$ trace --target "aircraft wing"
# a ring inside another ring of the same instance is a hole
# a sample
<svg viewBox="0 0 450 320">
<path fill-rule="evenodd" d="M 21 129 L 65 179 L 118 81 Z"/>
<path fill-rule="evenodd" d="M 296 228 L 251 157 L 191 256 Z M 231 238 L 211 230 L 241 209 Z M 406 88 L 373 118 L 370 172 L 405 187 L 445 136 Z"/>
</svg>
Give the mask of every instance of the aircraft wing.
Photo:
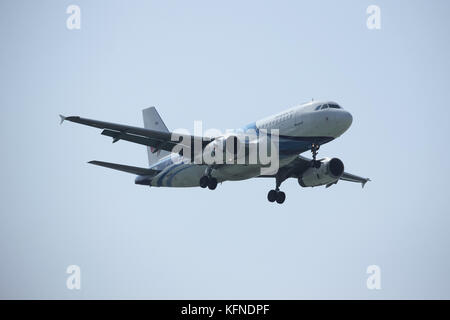
<svg viewBox="0 0 450 320">
<path fill-rule="evenodd" d="M 287 177 L 297 178 L 302 176 L 302 175 L 311 165 L 312 160 L 300 155 L 288 164 L 279 169 L 279 173 Z M 362 187 L 364 187 L 366 183 L 371 180 L 368 178 L 364 178 L 350 173 L 344 172 L 339 180 L 361 183 Z M 262 177 L 275 177 L 275 175 L 263 175 Z M 333 184 L 328 184 L 327 187 L 331 186 Z"/>
<path fill-rule="evenodd" d="M 60 115 L 62 124 L 64 120 L 102 129 L 101 135 L 102 134 L 113 138 L 113 143 L 122 140 L 153 147 L 153 152 L 157 152 L 159 150 L 165 150 L 171 152 L 176 145 L 180 145 L 186 148 L 191 148 L 196 141 L 204 148 L 214 138 L 206 138 L 189 135 L 183 135 L 183 138 L 178 135 L 178 141 L 172 141 L 173 132 L 165 132 L 154 130 L 131 126 L 113 123 L 72 116 L 67 117 Z"/>
<path fill-rule="evenodd" d="M 359 177 L 359 176 L 344 172 L 342 176 L 341 175 L 340 180 L 348 181 L 352 182 L 356 182 L 361 183 L 362 187 L 363 188 L 368 181 L 372 181 L 368 178 Z"/>
<path fill-rule="evenodd" d="M 87 163 L 91 164 L 108 168 L 138 175 L 147 176 L 153 176 L 157 175 L 160 171 L 160 170 L 149 169 L 119 164 L 100 161 L 96 161 L 94 160 Z"/>
</svg>

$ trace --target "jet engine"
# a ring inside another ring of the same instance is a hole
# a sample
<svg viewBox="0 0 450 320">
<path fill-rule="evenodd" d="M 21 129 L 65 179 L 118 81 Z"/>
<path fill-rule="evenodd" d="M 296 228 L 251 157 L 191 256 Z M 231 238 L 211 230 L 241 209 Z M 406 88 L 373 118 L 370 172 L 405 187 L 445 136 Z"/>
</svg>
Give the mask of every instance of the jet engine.
<svg viewBox="0 0 450 320">
<path fill-rule="evenodd" d="M 298 179 L 298 183 L 303 187 L 312 187 L 331 184 L 337 182 L 344 172 L 344 164 L 340 159 L 336 158 L 327 158 L 320 160 L 321 164 L 319 168 L 311 167 L 306 170 Z"/>
</svg>

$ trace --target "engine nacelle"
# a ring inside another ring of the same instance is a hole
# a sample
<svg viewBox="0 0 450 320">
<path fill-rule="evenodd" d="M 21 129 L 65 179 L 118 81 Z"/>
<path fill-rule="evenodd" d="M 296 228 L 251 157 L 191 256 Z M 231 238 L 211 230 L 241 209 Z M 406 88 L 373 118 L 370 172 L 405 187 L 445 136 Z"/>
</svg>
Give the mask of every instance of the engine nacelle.
<svg viewBox="0 0 450 320">
<path fill-rule="evenodd" d="M 312 187 L 324 185 L 336 182 L 341 177 L 344 172 L 344 164 L 340 159 L 336 158 L 327 158 L 320 160 L 321 164 L 320 168 L 311 167 L 306 170 L 301 177 L 298 178 L 298 183 L 303 187 Z"/>
</svg>

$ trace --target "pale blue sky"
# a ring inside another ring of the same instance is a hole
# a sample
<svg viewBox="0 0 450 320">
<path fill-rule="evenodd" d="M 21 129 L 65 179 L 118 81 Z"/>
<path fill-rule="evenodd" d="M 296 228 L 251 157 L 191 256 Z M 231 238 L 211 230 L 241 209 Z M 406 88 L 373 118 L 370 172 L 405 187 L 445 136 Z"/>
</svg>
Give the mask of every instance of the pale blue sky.
<svg viewBox="0 0 450 320">
<path fill-rule="evenodd" d="M 74 1 L 2 1 L 0 5 L 0 125 L 2 140 L 0 222 L 0 298 L 236 298 L 289 299 L 308 298 L 450 298 L 449 203 L 448 190 L 450 154 L 448 150 L 450 24 L 448 20 L 449 1 Z M 192 128 L 194 120 L 202 120 L 205 128 L 233 129 L 312 98 L 335 100 L 353 114 L 353 125 L 341 138 L 321 148 L 319 155 L 341 157 L 347 171 L 372 178 L 364 190 L 356 184 L 341 182 L 331 188 L 301 188 L 294 179 L 281 185 L 288 198 L 282 206 L 268 203 L 265 196 L 275 183 L 267 179 L 224 183 L 215 190 L 150 188 L 134 185 L 134 176 L 85 164 L 94 159 L 143 166 L 148 165 L 144 146 L 121 142 L 114 144 L 98 130 L 69 123 L 59 126 L 59 113 L 142 126 L 141 109 L 155 104 L 169 128 Z M 366 266 L 374 264 L 381 266 L 383 290 L 371 291 L 366 288 Z M 82 290 L 67 290 L 65 268 L 73 263 L 82 267 Z M 69 31 L 66 27 L 66 7 L 72 3 L 81 7 L 81 30 Z M 371 3 L 381 6 L 381 30 L 366 29 L 366 9 Z"/>
</svg>

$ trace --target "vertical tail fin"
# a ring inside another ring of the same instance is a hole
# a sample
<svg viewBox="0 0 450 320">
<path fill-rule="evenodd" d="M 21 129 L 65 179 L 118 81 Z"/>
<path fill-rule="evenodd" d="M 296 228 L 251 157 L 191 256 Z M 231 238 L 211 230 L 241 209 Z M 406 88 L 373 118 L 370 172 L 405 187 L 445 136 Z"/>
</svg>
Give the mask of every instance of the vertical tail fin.
<svg viewBox="0 0 450 320">
<path fill-rule="evenodd" d="M 156 130 L 164 132 L 169 132 L 169 131 L 158 113 L 155 107 L 150 107 L 143 110 L 143 114 L 144 128 L 149 129 Z M 157 150 L 152 147 L 147 147 L 149 165 L 151 165 L 170 153 L 170 152 L 163 150 Z"/>
</svg>

